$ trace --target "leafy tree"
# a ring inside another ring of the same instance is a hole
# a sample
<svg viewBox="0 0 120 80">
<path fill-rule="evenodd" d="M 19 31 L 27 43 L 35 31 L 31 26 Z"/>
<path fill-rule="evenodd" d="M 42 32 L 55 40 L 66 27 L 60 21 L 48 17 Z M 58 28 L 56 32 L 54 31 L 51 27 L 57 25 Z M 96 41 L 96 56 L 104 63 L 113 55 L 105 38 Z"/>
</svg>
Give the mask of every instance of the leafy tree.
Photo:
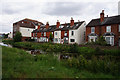
<svg viewBox="0 0 120 80">
<path fill-rule="evenodd" d="M 20 32 L 16 32 L 16 33 L 13 39 L 15 43 L 16 42 L 20 42 L 22 37 L 21 33 Z"/>
<path fill-rule="evenodd" d="M 4 39 L 7 38 L 8 38 L 9 33 L 5 34 L 4 32 L 3 37 L 4 35 Z"/>
<path fill-rule="evenodd" d="M 52 42 L 53 40 L 53 34 L 51 32 L 50 35 L 49 41 Z"/>
</svg>

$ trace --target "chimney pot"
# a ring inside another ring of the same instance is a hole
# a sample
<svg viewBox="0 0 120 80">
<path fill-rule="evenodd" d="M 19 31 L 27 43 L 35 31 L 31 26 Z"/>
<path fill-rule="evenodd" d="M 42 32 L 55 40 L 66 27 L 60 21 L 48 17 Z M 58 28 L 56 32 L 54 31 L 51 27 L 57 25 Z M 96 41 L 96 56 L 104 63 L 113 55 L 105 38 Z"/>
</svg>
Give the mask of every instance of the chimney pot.
<svg viewBox="0 0 120 80">
<path fill-rule="evenodd" d="M 72 17 L 71 16 L 70 26 L 72 27 L 74 25 L 74 21 Z"/>
<path fill-rule="evenodd" d="M 56 24 L 56 28 L 59 28 L 60 24 L 59 20 L 57 20 Z"/>
<path fill-rule="evenodd" d="M 104 10 L 102 10 L 102 13 L 104 13 Z"/>
<path fill-rule="evenodd" d="M 103 22 L 104 20 L 104 11 L 103 9 L 101 14 L 100 12 L 100 22 Z"/>
<path fill-rule="evenodd" d="M 71 20 L 73 20 L 73 17 L 71 17 Z"/>
<path fill-rule="evenodd" d="M 49 26 L 49 22 L 46 22 L 46 27 L 48 30 Z"/>
</svg>

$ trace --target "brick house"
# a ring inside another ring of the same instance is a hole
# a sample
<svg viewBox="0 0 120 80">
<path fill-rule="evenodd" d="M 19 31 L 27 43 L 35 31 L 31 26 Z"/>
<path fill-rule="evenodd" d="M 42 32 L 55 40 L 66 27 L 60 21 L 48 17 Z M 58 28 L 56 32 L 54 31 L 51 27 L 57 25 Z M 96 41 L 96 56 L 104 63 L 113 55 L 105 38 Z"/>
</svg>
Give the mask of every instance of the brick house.
<svg viewBox="0 0 120 80">
<path fill-rule="evenodd" d="M 86 27 L 86 42 L 89 42 L 87 41 L 91 42 L 92 39 L 94 42 L 101 36 L 103 36 L 105 39 L 108 45 L 109 44 L 112 46 L 117 45 L 118 46 L 119 45 L 120 47 L 120 15 L 108 17 L 109 16 L 105 17 L 104 16 L 104 10 L 102 10 L 102 12 L 100 14 L 100 18 L 96 19 L 92 19 L 88 24 Z"/>
<path fill-rule="evenodd" d="M 52 33 L 54 39 L 53 40 L 54 43 L 69 43 L 71 44 L 76 43 L 80 44 L 84 43 L 85 39 L 84 41 L 85 33 L 84 35 L 85 31 L 85 27 L 86 25 L 85 21 L 81 21 L 80 23 L 80 21 L 76 22 L 74 22 L 73 18 L 71 18 L 70 23 L 60 24 L 60 23 L 57 19 L 56 25 L 51 25 L 50 27 L 48 22 L 47 21 L 46 25 L 42 25 L 37 29 L 33 30 L 32 34 L 32 38 L 36 40 L 34 41 L 41 42 L 48 42 L 50 37 L 50 33 Z"/>
<path fill-rule="evenodd" d="M 35 29 L 36 29 L 41 25 L 43 25 L 43 23 L 38 21 L 26 18 L 26 19 L 21 20 L 17 22 L 13 23 L 13 38 L 14 36 L 17 31 L 21 32 L 22 36 L 22 41 L 24 41 L 31 38 L 31 32 Z"/>
<path fill-rule="evenodd" d="M 80 23 L 80 21 L 76 22 L 74 22 L 73 18 L 71 18 L 70 23 L 60 24 L 59 20 L 58 22 L 57 20 L 56 30 L 54 32 L 54 43 L 67 43 L 71 44 L 75 43 L 80 44 L 84 43 L 85 39 L 84 41 L 85 34 L 84 36 L 85 28 L 86 24 L 85 21 L 81 21 Z"/>
<path fill-rule="evenodd" d="M 54 30 L 56 26 L 52 25 L 53 26 L 49 26 L 49 23 L 47 21 L 46 25 L 41 25 L 39 28 L 32 31 L 32 38 L 36 40 L 34 41 L 41 42 L 48 42 L 50 37 L 50 34 L 51 32 L 54 38 Z"/>
</svg>

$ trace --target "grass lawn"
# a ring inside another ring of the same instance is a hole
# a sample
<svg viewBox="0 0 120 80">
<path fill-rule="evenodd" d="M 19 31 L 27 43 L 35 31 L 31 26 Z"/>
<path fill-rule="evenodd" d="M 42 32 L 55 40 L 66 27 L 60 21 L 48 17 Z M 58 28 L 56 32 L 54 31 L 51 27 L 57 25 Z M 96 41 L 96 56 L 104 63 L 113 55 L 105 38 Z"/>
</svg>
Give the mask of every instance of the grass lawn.
<svg viewBox="0 0 120 80">
<path fill-rule="evenodd" d="M 82 70 L 82 71 L 75 68 L 70 68 L 64 65 L 65 64 L 65 60 L 61 61 L 58 60 L 57 57 L 55 57 L 51 54 L 44 55 L 44 54 L 39 55 L 35 57 L 33 55 L 29 54 L 23 50 L 22 50 L 15 48 L 3 47 L 2 45 L 2 77 L 5 78 L 114 78 L 116 77 L 109 74 L 99 73 L 92 73 L 85 70 Z"/>
</svg>

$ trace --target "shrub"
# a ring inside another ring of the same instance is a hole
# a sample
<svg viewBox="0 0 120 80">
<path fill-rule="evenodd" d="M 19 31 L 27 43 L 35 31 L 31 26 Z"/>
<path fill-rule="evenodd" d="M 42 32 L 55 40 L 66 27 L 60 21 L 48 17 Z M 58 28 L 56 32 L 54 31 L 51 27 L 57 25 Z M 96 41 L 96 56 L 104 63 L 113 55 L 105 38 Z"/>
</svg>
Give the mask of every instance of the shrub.
<svg viewBox="0 0 120 80">
<path fill-rule="evenodd" d="M 78 53 L 78 47 L 79 47 L 77 43 L 70 45 L 70 48 L 69 52 L 74 53 Z"/>
<path fill-rule="evenodd" d="M 53 34 L 51 32 L 50 35 L 49 41 L 52 42 L 53 42 Z"/>
<path fill-rule="evenodd" d="M 21 33 L 20 32 L 16 32 L 16 33 L 13 39 L 15 43 L 16 42 L 20 42 L 22 37 Z"/>
</svg>

